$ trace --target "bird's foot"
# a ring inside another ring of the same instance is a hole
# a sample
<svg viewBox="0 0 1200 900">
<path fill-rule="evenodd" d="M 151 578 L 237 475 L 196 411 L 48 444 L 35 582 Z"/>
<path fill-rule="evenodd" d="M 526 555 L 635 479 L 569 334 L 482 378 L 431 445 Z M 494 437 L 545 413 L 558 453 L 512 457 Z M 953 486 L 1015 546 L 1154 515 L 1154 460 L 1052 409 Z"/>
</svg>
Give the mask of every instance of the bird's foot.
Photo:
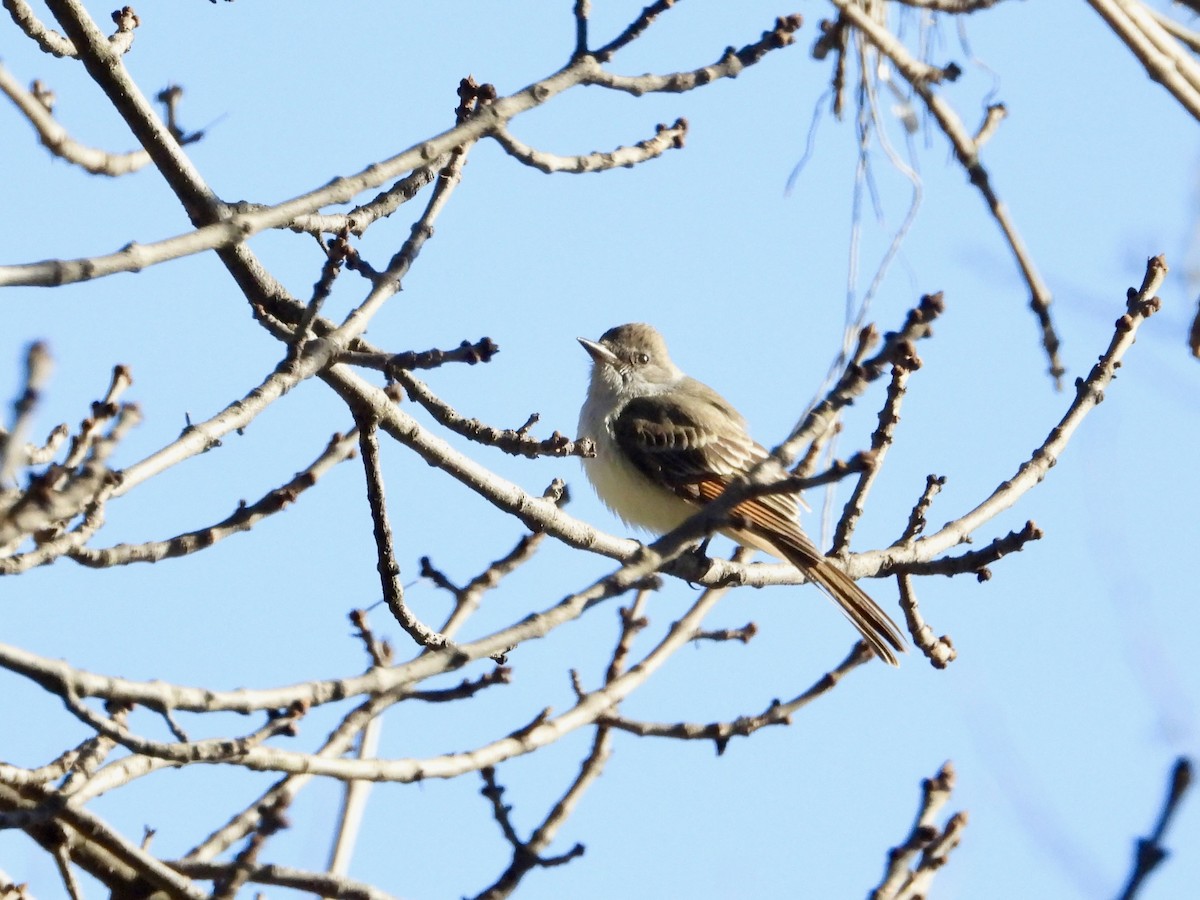
<svg viewBox="0 0 1200 900">
<path fill-rule="evenodd" d="M 703 539 L 700 543 L 686 552 L 686 555 L 690 556 L 695 559 L 697 564 L 700 568 L 701 575 L 706 573 L 711 565 L 711 560 L 707 553 L 708 548 L 712 538 L 711 534 Z M 697 590 L 703 588 L 704 586 L 687 579 L 687 584 L 692 588 Z"/>
</svg>

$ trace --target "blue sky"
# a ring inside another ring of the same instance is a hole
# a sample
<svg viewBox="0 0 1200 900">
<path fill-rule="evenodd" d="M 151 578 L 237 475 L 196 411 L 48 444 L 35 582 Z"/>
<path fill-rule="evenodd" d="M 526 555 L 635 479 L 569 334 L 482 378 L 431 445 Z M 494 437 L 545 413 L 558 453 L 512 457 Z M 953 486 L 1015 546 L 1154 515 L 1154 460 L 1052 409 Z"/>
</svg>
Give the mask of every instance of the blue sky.
<svg viewBox="0 0 1200 900">
<path fill-rule="evenodd" d="M 994 98 L 1010 111 L 983 159 L 1052 290 L 1069 386 L 1101 353 L 1149 254 L 1165 253 L 1173 273 L 1117 380 L 1043 484 L 977 535 L 977 546 L 1035 519 L 1046 537 L 993 567 L 993 579 L 918 579 L 922 610 L 936 631 L 952 635 L 960 658 L 940 673 L 911 653 L 897 672 L 869 665 L 782 728 L 733 742 L 721 759 L 708 746 L 618 736 L 614 757 L 555 845 L 587 844 L 584 858 L 528 877 L 523 897 L 862 897 L 910 825 L 923 779 L 951 758 L 960 778 L 949 809 L 970 811 L 966 838 L 936 882 L 935 897 L 1106 897 L 1124 881 L 1135 838 L 1152 825 L 1174 757 L 1197 752 L 1194 572 L 1199 367 L 1184 344 L 1195 301 L 1195 126 L 1084 4 L 1003 3 L 965 23 L 977 66 L 944 20 L 933 61 L 960 63 L 965 75 L 943 91 L 970 126 Z M 634 143 L 682 114 L 691 123 L 686 148 L 626 172 L 556 177 L 520 167 L 490 143 L 473 150 L 460 187 L 400 293 L 372 323 L 369 338 L 388 349 L 423 349 L 490 335 L 502 348 L 492 364 L 428 372 L 428 383 L 462 413 L 514 428 L 536 409 L 542 432 L 573 432 L 589 363 L 575 341 L 625 321 L 652 321 L 669 339 L 677 363 L 733 400 L 764 444 L 781 440 L 821 385 L 844 325 L 856 140 L 852 122 L 821 116 L 811 158 L 785 196 L 830 72 L 807 53 L 829 5 L 805 2 L 799 42 L 738 77 L 686 95 L 634 97 L 580 88 L 513 122 L 518 138 L 567 154 Z M 211 128 L 190 155 L 223 199 L 276 203 L 390 155 L 447 126 L 459 77 L 471 73 L 507 94 L 561 66 L 574 38 L 569 4 L 356 4 L 350 11 L 299 1 L 284 20 L 270 4 L 147 3 L 128 66 L 146 90 L 184 84 L 184 126 Z M 360 466 L 342 464 L 287 513 L 192 558 L 94 573 L 64 562 L 4 583 L 2 640 L 101 673 L 233 689 L 357 673 L 364 663 L 344 615 L 379 596 Z M 895 540 L 929 472 L 948 477 L 929 518 L 934 527 L 976 505 L 1040 443 L 1070 402 L 1050 384 L 1026 292 L 997 230 L 940 135 L 928 129 L 914 139 L 925 200 L 869 315 L 886 331 L 924 291 L 945 290 L 946 313 L 920 352 L 896 440 L 853 545 L 863 551 Z M 144 420 L 115 458 L 129 466 L 252 387 L 279 361 L 280 345 L 255 326 L 243 300 L 211 254 L 61 290 L 6 289 L 0 396 L 14 396 L 25 343 L 44 338 L 57 360 L 37 429 L 80 420 L 118 362 L 131 367 Z M 760 625 L 752 644 L 688 648 L 622 707 L 633 718 L 704 721 L 750 713 L 801 691 L 848 652 L 853 632 L 812 588 L 742 591 L 718 608 L 711 626 Z M 102 253 L 184 232 L 188 221 L 155 172 L 101 180 L 51 158 L 11 108 L 0 118 L 4 264 Z M 292 392 L 244 433 L 114 502 L 97 545 L 158 539 L 215 522 L 303 468 L 350 416 L 320 382 Z M 501 872 L 508 855 L 472 775 L 455 782 L 375 788 L 351 874 L 405 898 L 471 895 Z M 405 708 L 385 721 L 380 755 L 398 758 L 468 748 L 571 701 L 568 667 L 597 682 L 616 633 L 610 607 L 521 650 L 515 684 L 457 709 Z M 414 580 L 424 554 L 460 582 L 508 550 L 520 526 L 396 445 L 383 456 L 405 580 Z M 216 767 L 158 774 L 99 800 L 93 809 L 135 838 L 149 824 L 162 855 L 181 853 L 270 780 Z M 785 7 L 697 0 L 679 5 L 611 65 L 625 74 L 695 67 L 757 37 Z M 41 55 L 9 25 L 3 63 L 22 82 L 41 77 L 59 93 L 58 118 L 83 142 L 123 151 L 133 141 L 76 64 Z M 2 680 L 0 759 L 34 767 L 85 735 L 50 696 L 16 676 Z M 548 605 L 613 568 L 610 561 L 549 546 L 484 606 L 472 636 Z M 588 749 L 580 732 L 546 751 L 499 767 L 518 827 L 534 828 Z M 266 859 L 309 868 L 322 866 L 337 792 L 326 784 L 303 793 Z M 524 461 L 470 446 L 471 455 L 535 493 L 557 476 L 572 484 L 571 513 L 613 533 L 625 532 L 592 495 L 575 460 Z M 858 283 L 867 284 L 908 204 L 912 188 L 872 149 L 883 222 L 865 205 Z M 1169 836 L 1174 852 L 1142 896 L 1183 897 L 1200 879 L 1200 806 L 1189 797 Z M 257 235 L 250 244 L 296 296 L 309 296 L 321 259 L 313 241 L 287 233 Z M 45 899 L 62 891 L 50 859 L 23 836 L 0 832 L 0 867 Z M 883 393 L 878 387 L 848 413 L 841 450 L 865 446 Z M 407 209 L 369 232 L 361 251 L 382 262 L 409 233 Z M 615 34 L 642 4 L 594 2 L 594 34 Z M 649 606 L 661 629 L 695 596 L 674 581 Z M 326 309 L 339 318 L 361 299 L 361 285 L 343 276 Z M 436 620 L 446 600 L 421 581 L 407 595 L 419 613 Z M 303 724 L 301 741 L 317 742 L 336 719 L 319 709 Z M 892 612 L 894 582 L 865 585 Z M 246 726 L 189 722 L 199 737 Z M 405 646 L 381 608 L 374 626 Z M 814 535 L 825 496 L 810 494 Z M 134 724 L 164 738 L 148 715 Z"/>
</svg>

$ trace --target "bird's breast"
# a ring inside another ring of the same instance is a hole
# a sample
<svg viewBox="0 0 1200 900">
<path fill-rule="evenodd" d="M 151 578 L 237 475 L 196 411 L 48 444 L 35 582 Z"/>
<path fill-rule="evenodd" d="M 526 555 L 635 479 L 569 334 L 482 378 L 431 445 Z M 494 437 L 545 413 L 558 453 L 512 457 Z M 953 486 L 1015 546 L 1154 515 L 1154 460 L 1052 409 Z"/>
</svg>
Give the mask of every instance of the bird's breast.
<svg viewBox="0 0 1200 900">
<path fill-rule="evenodd" d="M 674 529 L 696 511 L 694 507 L 668 489 L 655 483 L 630 462 L 606 428 L 601 426 L 590 433 L 596 444 L 596 457 L 583 460 L 585 473 L 602 502 L 628 524 L 662 534 Z"/>
</svg>

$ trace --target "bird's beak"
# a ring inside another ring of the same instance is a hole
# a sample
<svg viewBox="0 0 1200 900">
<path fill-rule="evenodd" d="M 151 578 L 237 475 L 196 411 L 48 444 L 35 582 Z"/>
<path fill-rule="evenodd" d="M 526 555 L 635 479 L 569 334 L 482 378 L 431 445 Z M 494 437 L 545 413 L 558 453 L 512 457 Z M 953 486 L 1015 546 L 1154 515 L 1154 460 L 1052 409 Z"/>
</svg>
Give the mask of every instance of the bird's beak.
<svg viewBox="0 0 1200 900">
<path fill-rule="evenodd" d="M 613 367 L 619 367 L 619 358 L 603 344 L 580 337 L 576 338 L 592 358 L 596 364 L 606 364 Z"/>
</svg>

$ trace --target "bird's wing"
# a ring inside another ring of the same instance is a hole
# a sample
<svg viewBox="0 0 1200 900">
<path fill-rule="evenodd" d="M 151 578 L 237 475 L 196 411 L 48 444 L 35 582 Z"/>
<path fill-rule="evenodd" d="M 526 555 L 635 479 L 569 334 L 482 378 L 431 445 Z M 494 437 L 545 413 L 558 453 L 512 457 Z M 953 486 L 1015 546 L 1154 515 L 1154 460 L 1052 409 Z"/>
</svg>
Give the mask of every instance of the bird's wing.
<svg viewBox="0 0 1200 900">
<path fill-rule="evenodd" d="M 701 505 L 718 498 L 736 476 L 747 473 L 769 456 L 766 450 L 748 435 L 741 415 L 722 397 L 699 382 L 691 381 L 687 388 L 685 404 L 665 395 L 636 399 L 626 404 L 613 423 L 613 436 L 630 461 L 651 480 L 665 486 L 684 499 Z M 743 501 L 732 511 L 731 518 L 744 520 L 754 531 L 785 536 L 815 562 L 823 557 L 800 528 L 795 494 L 768 494 Z"/>
<path fill-rule="evenodd" d="M 747 434 L 742 417 L 719 395 L 698 382 L 691 382 L 686 405 L 663 395 L 633 400 L 622 409 L 613 423 L 613 436 L 630 461 L 652 481 L 667 487 L 687 501 L 701 505 L 719 497 L 738 474 L 745 474 L 769 454 Z M 763 541 L 819 585 L 843 610 L 880 658 L 893 665 L 897 663 L 894 650 L 903 650 L 903 638 L 893 621 L 858 585 L 824 557 L 800 527 L 795 494 L 767 494 L 742 501 L 732 511 L 729 531 L 744 541 L 746 535 Z"/>
</svg>

